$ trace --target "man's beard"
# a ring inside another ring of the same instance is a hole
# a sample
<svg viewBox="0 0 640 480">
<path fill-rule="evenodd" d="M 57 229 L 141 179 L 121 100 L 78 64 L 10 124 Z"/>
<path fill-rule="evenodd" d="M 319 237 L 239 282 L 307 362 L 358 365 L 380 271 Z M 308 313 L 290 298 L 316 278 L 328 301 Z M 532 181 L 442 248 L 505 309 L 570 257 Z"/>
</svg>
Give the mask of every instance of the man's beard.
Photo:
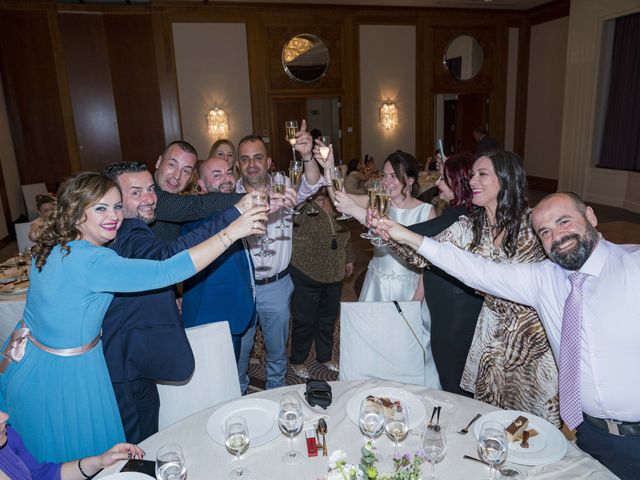
<svg viewBox="0 0 640 480">
<path fill-rule="evenodd" d="M 575 271 L 579 270 L 587 260 L 593 251 L 598 241 L 598 234 L 595 228 L 589 224 L 583 236 L 576 234 L 569 234 L 559 240 L 552 243 L 549 256 L 555 263 L 568 270 Z M 574 239 L 577 243 L 569 250 L 559 253 L 558 248 L 567 241 Z"/>
<path fill-rule="evenodd" d="M 142 221 L 146 224 L 149 225 L 155 222 L 156 218 L 155 213 L 151 216 L 153 217 L 145 217 L 137 213 L 136 218 Z"/>
</svg>

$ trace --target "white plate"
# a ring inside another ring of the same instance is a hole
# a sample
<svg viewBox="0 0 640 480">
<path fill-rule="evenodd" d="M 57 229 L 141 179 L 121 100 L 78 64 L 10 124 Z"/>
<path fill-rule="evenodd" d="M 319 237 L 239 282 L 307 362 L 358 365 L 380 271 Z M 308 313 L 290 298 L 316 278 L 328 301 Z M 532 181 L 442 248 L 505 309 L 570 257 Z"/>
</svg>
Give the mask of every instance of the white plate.
<svg viewBox="0 0 640 480">
<path fill-rule="evenodd" d="M 351 421 L 359 426 L 359 412 L 361 403 L 363 399 L 370 395 L 378 397 L 385 397 L 393 401 L 399 400 L 402 405 L 407 409 L 409 419 L 410 429 L 415 429 L 420 427 L 425 419 L 425 411 L 424 406 L 418 397 L 410 392 L 401 389 L 390 387 L 379 387 L 364 390 L 355 394 L 349 401 L 347 405 L 347 413 Z"/>
<path fill-rule="evenodd" d="M 111 474 L 101 478 L 111 480 L 148 480 L 153 477 L 142 473 L 136 472 L 121 472 L 117 473 Z"/>
<path fill-rule="evenodd" d="M 225 445 L 225 424 L 227 419 L 232 416 L 240 416 L 245 418 L 249 432 L 250 442 L 250 447 L 262 445 L 267 443 L 277 437 L 280 432 L 277 420 L 279 411 L 279 404 L 270 400 L 257 398 L 253 399 L 246 398 L 226 404 L 218 409 L 212 414 L 207 423 L 207 431 L 212 440 L 222 445 Z"/>
<path fill-rule="evenodd" d="M 501 410 L 484 415 L 474 426 L 474 434 L 478 440 L 483 423 L 490 421 L 500 422 L 506 429 L 516 417 L 523 415 L 529 420 L 528 429 L 534 429 L 540 434 L 529 439 L 529 449 L 523 449 L 518 442 L 509 442 L 508 449 L 507 461 L 522 465 L 542 465 L 552 463 L 560 459 L 567 453 L 567 441 L 561 431 L 545 420 L 534 415 L 520 411 L 508 410 Z"/>
</svg>

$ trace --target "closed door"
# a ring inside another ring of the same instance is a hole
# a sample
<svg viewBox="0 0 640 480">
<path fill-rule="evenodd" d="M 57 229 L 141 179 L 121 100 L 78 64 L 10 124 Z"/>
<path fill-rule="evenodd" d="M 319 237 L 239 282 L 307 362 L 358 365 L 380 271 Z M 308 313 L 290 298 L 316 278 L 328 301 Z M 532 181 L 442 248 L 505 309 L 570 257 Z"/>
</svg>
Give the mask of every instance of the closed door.
<svg viewBox="0 0 640 480">
<path fill-rule="evenodd" d="M 457 151 L 464 151 L 475 152 L 476 144 L 473 134 L 473 130 L 477 127 L 481 127 L 488 128 L 488 108 L 489 97 L 485 94 L 467 94 L 458 96 L 457 107 Z"/>
</svg>

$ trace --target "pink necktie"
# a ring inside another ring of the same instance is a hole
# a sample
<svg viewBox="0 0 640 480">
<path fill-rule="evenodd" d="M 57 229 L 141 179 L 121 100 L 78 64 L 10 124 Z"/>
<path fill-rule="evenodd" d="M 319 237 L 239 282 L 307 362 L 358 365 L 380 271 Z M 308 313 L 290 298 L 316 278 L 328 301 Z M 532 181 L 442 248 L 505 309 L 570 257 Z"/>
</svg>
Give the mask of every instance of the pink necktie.
<svg viewBox="0 0 640 480">
<path fill-rule="evenodd" d="M 583 304 L 583 283 L 589 275 L 579 272 L 575 272 L 569 276 L 571 290 L 565 302 L 562 325 L 560 348 L 559 386 L 560 402 L 560 416 L 571 431 L 583 422 L 583 417 L 581 405 L 580 374 L 581 329 Z"/>
</svg>

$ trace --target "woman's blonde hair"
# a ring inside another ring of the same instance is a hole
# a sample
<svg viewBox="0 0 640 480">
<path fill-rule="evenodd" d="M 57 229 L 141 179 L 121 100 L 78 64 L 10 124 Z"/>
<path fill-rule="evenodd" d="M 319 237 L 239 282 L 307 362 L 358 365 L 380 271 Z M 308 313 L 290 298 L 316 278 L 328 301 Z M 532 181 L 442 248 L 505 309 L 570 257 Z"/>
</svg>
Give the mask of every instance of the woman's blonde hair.
<svg viewBox="0 0 640 480">
<path fill-rule="evenodd" d="M 69 177 L 60 187 L 57 197 L 56 208 L 45 221 L 33 252 L 37 269 L 41 271 L 52 248 L 58 245 L 68 254 L 70 250 L 66 243 L 82 236 L 81 232 L 76 227 L 86 219 L 85 210 L 94 205 L 110 191 L 114 188 L 120 189 L 116 182 L 102 173 L 92 172 L 80 172 Z"/>
</svg>

